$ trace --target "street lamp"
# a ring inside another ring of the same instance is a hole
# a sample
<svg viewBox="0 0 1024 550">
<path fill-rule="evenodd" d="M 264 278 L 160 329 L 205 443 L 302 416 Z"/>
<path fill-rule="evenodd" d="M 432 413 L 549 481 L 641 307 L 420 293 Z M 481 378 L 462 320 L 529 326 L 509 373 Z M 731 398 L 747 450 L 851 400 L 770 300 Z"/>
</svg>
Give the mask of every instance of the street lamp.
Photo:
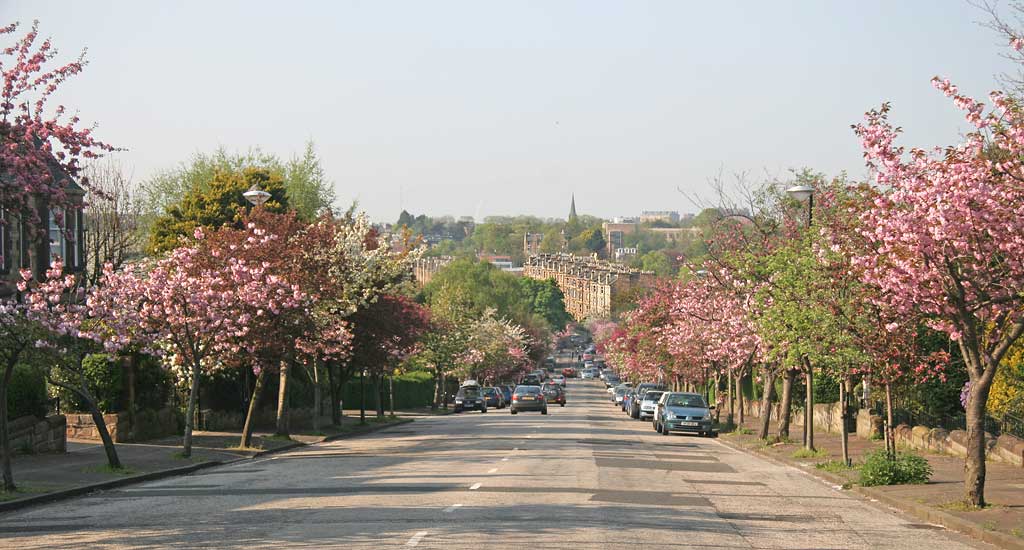
<svg viewBox="0 0 1024 550">
<path fill-rule="evenodd" d="M 812 187 L 805 185 L 796 185 L 786 189 L 786 192 L 790 197 L 800 202 L 808 201 L 808 226 L 812 225 L 813 219 L 813 198 L 814 190 Z"/>
<path fill-rule="evenodd" d="M 254 206 L 258 207 L 262 205 L 271 197 L 270 193 L 265 191 L 260 188 L 259 184 L 254 184 L 249 190 L 243 193 L 243 197 Z"/>
<path fill-rule="evenodd" d="M 812 451 L 814 450 L 813 436 L 813 402 L 814 374 L 811 365 L 806 356 L 803 356 L 804 364 L 808 367 L 805 373 L 806 381 L 805 385 L 806 391 L 804 429 L 804 442 L 805 448 Z M 786 193 L 792 198 L 801 202 L 808 201 L 808 228 L 810 228 L 813 222 L 813 197 L 814 191 L 813 187 L 805 185 L 796 185 L 786 189 Z"/>
</svg>

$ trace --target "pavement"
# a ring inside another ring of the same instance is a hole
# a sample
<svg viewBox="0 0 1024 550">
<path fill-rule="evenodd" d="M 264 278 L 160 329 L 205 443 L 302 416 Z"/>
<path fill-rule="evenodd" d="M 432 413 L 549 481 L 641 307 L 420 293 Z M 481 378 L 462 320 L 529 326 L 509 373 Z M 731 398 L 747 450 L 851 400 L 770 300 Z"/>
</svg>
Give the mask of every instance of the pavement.
<svg viewBox="0 0 1024 550">
<path fill-rule="evenodd" d="M 1006 548 L 1024 548 L 1024 468 L 993 461 L 986 462 L 986 498 L 991 506 L 982 510 L 972 510 L 964 508 L 964 458 L 922 450 L 912 451 L 928 459 L 934 474 L 927 484 L 886 486 L 864 488 L 856 486 L 860 475 L 856 469 L 831 468 L 824 472 L 815 465 L 841 459 L 841 435 L 819 430 L 815 431 L 815 447 L 822 456 L 801 459 L 793 457 L 793 453 L 802 448 L 802 424 L 791 425 L 790 432 L 795 442 L 765 446 L 755 435 L 760 426 L 760 419 L 748 418 L 742 426 L 747 429 L 721 436 L 724 442 L 800 468 L 831 483 L 851 485 L 853 489 L 870 498 L 876 499 L 930 521 L 942 524 Z M 869 440 L 850 435 L 849 440 L 850 457 L 855 466 L 870 452 L 885 448 L 882 441 Z M 770 427 L 770 434 L 778 434 L 774 421 Z"/>
<path fill-rule="evenodd" d="M 506 410 L 431 417 L 358 438 L 315 444 L 247 461 L 205 469 L 190 475 L 154 481 L 0 515 L 0 548 L 286 548 L 619 548 L 625 545 L 655 548 L 897 548 L 938 550 L 991 547 L 935 525 L 924 523 L 827 484 L 797 468 L 729 447 L 717 439 L 657 434 L 648 423 L 631 420 L 611 405 L 599 382 L 572 380 L 568 387 L 569 406 L 551 408 L 548 416 L 527 412 L 512 417 Z"/>
<path fill-rule="evenodd" d="M 252 448 L 238 449 L 240 433 L 230 432 L 196 431 L 193 435 L 193 452 L 190 458 L 181 457 L 181 436 L 168 437 L 142 443 L 119 443 L 115 445 L 124 470 L 113 471 L 108 468 L 105 450 L 100 442 L 89 440 L 69 440 L 65 454 L 14 455 L 11 469 L 21 492 L 11 495 L 0 495 L 0 512 L 43 500 L 49 500 L 78 495 L 96 489 L 187 472 L 218 464 L 247 459 L 282 450 L 368 432 L 386 426 L 377 424 L 371 413 L 365 426 L 358 425 L 358 410 L 352 416 L 347 410 L 341 428 L 325 427 L 323 432 L 317 434 L 305 433 L 292 434 L 291 440 L 273 437 L 269 432 L 255 431 Z M 401 411 L 398 415 L 400 422 L 430 415 L 429 411 Z"/>
</svg>

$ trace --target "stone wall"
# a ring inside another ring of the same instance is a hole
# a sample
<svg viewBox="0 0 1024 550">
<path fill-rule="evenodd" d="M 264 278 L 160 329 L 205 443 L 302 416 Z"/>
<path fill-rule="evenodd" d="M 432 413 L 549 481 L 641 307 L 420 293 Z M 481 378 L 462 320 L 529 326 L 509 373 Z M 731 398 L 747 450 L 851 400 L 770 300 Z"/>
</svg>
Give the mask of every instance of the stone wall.
<svg viewBox="0 0 1024 550">
<path fill-rule="evenodd" d="M 139 441 L 158 438 L 179 433 L 179 423 L 173 409 L 166 408 L 158 411 L 146 410 L 138 411 L 135 416 L 135 426 L 132 426 L 131 417 L 128 412 L 103 415 L 104 421 L 113 441 L 117 443 Z M 100 440 L 99 432 L 93 421 L 91 413 L 68 413 L 67 418 L 67 439 Z"/>
<path fill-rule="evenodd" d="M 41 420 L 33 416 L 22 417 L 9 422 L 9 430 L 11 446 L 15 453 L 66 453 L 66 420 L 64 415 L 53 415 Z"/>
<path fill-rule="evenodd" d="M 967 446 L 967 435 L 965 430 L 948 431 L 940 428 L 930 428 L 926 426 L 915 426 L 899 425 L 894 429 L 896 444 L 919 450 L 927 450 L 965 457 Z M 987 459 L 1024 467 L 1024 440 L 1008 434 L 997 437 L 991 434 L 986 434 Z M 881 437 L 883 429 L 883 417 L 873 414 L 868 410 L 862 409 L 857 411 L 849 426 L 851 434 L 864 438 Z M 841 411 L 838 403 L 816 404 L 814 408 L 814 422 L 815 428 L 831 433 L 841 433 L 842 425 L 840 416 Z M 744 413 L 751 417 L 760 418 L 761 401 L 744 403 Z M 792 410 L 791 421 L 793 425 L 802 425 L 804 420 L 803 410 Z M 780 408 L 779 403 L 772 403 L 772 419 L 778 419 Z M 728 412 L 728 406 L 721 409 L 722 419 Z"/>
</svg>

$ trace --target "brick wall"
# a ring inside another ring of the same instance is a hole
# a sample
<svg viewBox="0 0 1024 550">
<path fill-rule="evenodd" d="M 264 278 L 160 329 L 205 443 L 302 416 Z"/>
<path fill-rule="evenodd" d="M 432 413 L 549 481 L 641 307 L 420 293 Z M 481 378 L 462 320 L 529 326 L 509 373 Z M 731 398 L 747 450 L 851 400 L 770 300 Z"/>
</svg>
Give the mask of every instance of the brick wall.
<svg viewBox="0 0 1024 550">
<path fill-rule="evenodd" d="M 66 453 L 66 433 L 65 426 L 66 420 L 63 415 L 53 415 L 41 420 L 33 416 L 23 417 L 14 420 L 9 423 L 9 430 L 11 445 L 15 453 Z"/>
</svg>

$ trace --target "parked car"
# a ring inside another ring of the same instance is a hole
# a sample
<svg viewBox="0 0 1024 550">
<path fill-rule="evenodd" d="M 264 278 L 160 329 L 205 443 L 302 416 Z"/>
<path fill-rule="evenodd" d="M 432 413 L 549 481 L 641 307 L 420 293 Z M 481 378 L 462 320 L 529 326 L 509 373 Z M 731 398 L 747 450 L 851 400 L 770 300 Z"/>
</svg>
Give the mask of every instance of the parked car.
<svg viewBox="0 0 1024 550">
<path fill-rule="evenodd" d="M 487 413 L 487 402 L 480 387 L 473 385 L 465 385 L 457 391 L 455 398 L 454 413 L 460 413 L 466 410 L 478 410 L 482 413 Z"/>
<path fill-rule="evenodd" d="M 520 383 L 520 385 L 529 386 L 540 386 L 543 382 L 541 378 L 537 375 L 534 372 L 525 376 Z"/>
<path fill-rule="evenodd" d="M 631 384 L 625 383 L 617 386 L 613 389 L 612 396 L 612 402 L 617 405 L 621 406 L 622 401 L 623 397 L 631 388 Z"/>
<path fill-rule="evenodd" d="M 656 409 L 657 403 L 664 392 L 663 390 L 647 390 L 640 401 L 640 410 L 638 418 L 642 420 L 649 418 L 653 420 L 654 414 Z"/>
<path fill-rule="evenodd" d="M 610 374 L 605 374 L 604 379 L 606 386 L 610 387 L 614 387 L 620 384 L 621 382 L 620 378 L 615 373 L 608 373 Z"/>
<path fill-rule="evenodd" d="M 585 369 L 581 371 L 580 378 L 583 379 L 595 379 L 598 375 L 598 371 L 592 368 L 590 369 Z"/>
<path fill-rule="evenodd" d="M 696 433 L 702 436 L 716 436 L 718 432 L 714 432 L 711 412 L 715 406 L 708 406 L 701 394 L 678 392 L 664 392 L 660 398 L 656 406 L 654 418 L 652 422 L 654 428 L 665 436 L 674 431 Z"/>
<path fill-rule="evenodd" d="M 661 390 L 663 391 L 667 389 L 665 385 L 658 383 L 641 383 L 630 392 L 627 407 L 627 411 L 633 419 L 640 419 L 640 401 L 645 393 L 650 390 Z"/>
<path fill-rule="evenodd" d="M 576 376 L 576 372 L 574 368 L 570 367 L 566 367 L 562 369 L 562 375 L 566 378 L 572 378 Z"/>
<path fill-rule="evenodd" d="M 507 385 L 503 385 L 498 387 L 502 394 L 505 405 L 506 406 L 510 405 L 512 400 L 512 394 L 515 389 L 511 386 Z"/>
<path fill-rule="evenodd" d="M 566 384 L 566 377 L 563 375 L 556 375 L 551 378 L 551 382 L 556 384 L 564 388 Z"/>
<path fill-rule="evenodd" d="M 510 407 L 510 413 L 514 415 L 521 411 L 540 411 L 542 415 L 547 415 L 547 402 L 540 386 L 534 385 L 520 385 L 515 388 Z"/>
<path fill-rule="evenodd" d="M 560 385 L 553 383 L 548 383 L 543 386 L 543 393 L 548 404 L 558 404 L 563 407 L 566 405 L 566 395 L 564 389 Z"/>
<path fill-rule="evenodd" d="M 505 407 L 504 399 L 498 388 L 494 387 L 488 387 L 483 389 L 483 394 L 487 407 L 492 407 L 500 409 Z"/>
</svg>

